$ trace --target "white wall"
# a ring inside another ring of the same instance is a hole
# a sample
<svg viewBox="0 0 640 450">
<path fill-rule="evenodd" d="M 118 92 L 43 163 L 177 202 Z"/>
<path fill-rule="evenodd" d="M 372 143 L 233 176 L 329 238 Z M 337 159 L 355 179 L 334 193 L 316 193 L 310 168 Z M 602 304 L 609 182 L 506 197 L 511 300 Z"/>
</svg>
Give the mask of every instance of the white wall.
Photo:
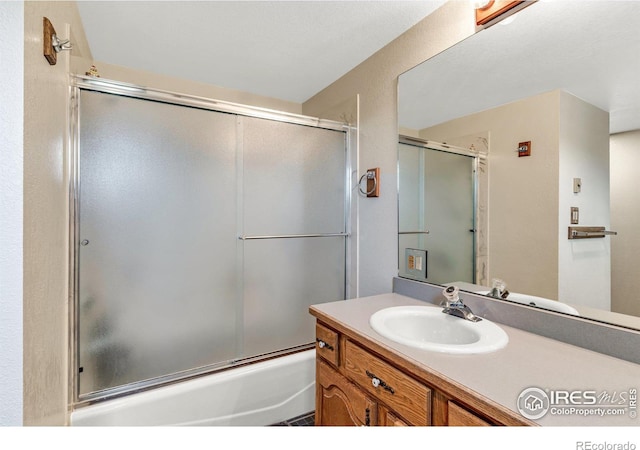
<svg viewBox="0 0 640 450">
<path fill-rule="evenodd" d="M 640 191 L 640 178 L 638 174 L 640 166 L 640 129 L 628 132 L 611 135 L 610 148 L 610 169 L 611 177 L 610 181 L 611 197 L 611 228 L 620 234 L 611 238 L 611 263 L 612 267 L 611 288 L 611 306 L 612 311 L 636 316 L 640 316 L 640 301 L 638 301 L 638 292 L 640 292 L 640 280 L 637 263 L 640 252 L 640 209 L 637 195 Z"/>
<path fill-rule="evenodd" d="M 0 29 L 3 33 L 3 42 L 0 46 L 0 59 L 2 66 L 0 73 L 0 133 L 2 139 L 2 149 L 0 155 L 0 356 L 0 426 L 15 426 L 22 425 L 23 402 L 22 323 L 22 283 L 23 277 L 22 262 L 23 222 L 22 218 L 23 206 L 23 142 L 22 138 L 23 126 L 23 63 L 24 43 L 23 39 L 24 17 L 24 6 L 22 2 L 0 2 Z"/>
<path fill-rule="evenodd" d="M 558 225 L 558 299 L 566 303 L 591 307 L 607 311 L 610 310 L 611 286 L 610 244 L 615 237 L 568 240 L 568 229 L 570 222 L 570 207 L 574 206 L 579 208 L 579 226 L 603 226 L 610 230 L 609 185 L 609 114 L 582 100 L 563 91 L 560 97 L 560 131 L 559 142 L 560 152 L 558 180 L 559 184 Z M 581 178 L 582 183 L 581 193 L 573 194 L 573 178 Z"/>
</svg>

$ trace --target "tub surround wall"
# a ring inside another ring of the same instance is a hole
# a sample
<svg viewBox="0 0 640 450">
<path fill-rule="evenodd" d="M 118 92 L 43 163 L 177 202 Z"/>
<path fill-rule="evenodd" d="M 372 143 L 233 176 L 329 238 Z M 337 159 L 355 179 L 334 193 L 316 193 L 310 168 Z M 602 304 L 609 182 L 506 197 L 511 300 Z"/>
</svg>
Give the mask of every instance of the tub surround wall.
<svg viewBox="0 0 640 450">
<path fill-rule="evenodd" d="M 607 324 L 542 310 L 511 302 L 496 300 L 483 296 L 466 292 L 460 292 L 460 298 L 478 315 L 492 321 L 500 323 L 545 337 L 617 358 L 635 363 L 640 365 L 640 331 L 627 329 Z M 444 287 L 400 278 L 393 278 L 393 292 L 438 305 L 444 300 L 442 293 Z"/>
</svg>

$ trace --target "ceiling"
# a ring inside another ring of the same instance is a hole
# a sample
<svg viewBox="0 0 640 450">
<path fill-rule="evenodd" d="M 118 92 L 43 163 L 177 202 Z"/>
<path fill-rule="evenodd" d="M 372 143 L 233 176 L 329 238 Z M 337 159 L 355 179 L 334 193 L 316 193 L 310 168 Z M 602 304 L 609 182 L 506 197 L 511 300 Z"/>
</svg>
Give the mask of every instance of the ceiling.
<svg viewBox="0 0 640 450">
<path fill-rule="evenodd" d="M 302 103 L 345 74 L 442 5 L 446 0 L 410 1 L 326 1 L 78 1 L 78 7 L 93 58 L 98 61 L 211 84 L 298 103 Z"/>
<path fill-rule="evenodd" d="M 610 133 L 640 129 L 640 1 L 625 1 L 599 0 L 577 1 L 539 1 L 513 16 L 514 20 L 507 25 L 497 24 L 471 37 L 401 76 L 399 96 L 401 126 L 418 130 L 534 95 L 557 89 L 562 89 L 610 113 Z"/>
</svg>

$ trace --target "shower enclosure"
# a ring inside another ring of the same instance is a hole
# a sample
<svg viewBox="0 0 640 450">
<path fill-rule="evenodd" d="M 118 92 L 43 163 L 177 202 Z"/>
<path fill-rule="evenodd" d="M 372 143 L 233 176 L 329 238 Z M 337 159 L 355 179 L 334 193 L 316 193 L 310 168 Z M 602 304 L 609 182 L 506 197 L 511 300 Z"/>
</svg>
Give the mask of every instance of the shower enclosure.
<svg viewBox="0 0 640 450">
<path fill-rule="evenodd" d="M 71 334 L 72 403 L 90 402 L 310 347 L 314 336 L 313 320 L 308 313 L 308 305 L 348 298 L 351 278 L 350 199 L 352 130 L 344 124 L 249 107 L 86 77 L 74 77 L 72 84 L 71 244 L 73 308 Z"/>
<path fill-rule="evenodd" d="M 445 284 L 458 281 L 472 283 L 476 282 L 476 212 L 478 155 L 468 151 L 412 138 L 401 137 L 398 150 L 398 164 L 399 276 L 439 284 Z"/>
</svg>

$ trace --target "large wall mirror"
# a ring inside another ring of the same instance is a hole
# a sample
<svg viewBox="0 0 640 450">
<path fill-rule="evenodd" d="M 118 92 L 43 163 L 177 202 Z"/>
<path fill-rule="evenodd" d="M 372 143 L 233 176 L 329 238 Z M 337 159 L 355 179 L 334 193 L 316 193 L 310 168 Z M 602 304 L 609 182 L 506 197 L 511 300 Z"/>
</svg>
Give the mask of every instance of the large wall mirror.
<svg viewBox="0 0 640 450">
<path fill-rule="evenodd" d="M 464 290 L 501 297 L 521 303 L 640 330 L 640 90 L 640 1 L 584 1 L 580 2 L 536 2 L 508 19 L 476 34 L 400 76 L 399 83 L 399 276 L 431 282 L 425 272 L 448 263 L 437 249 L 444 242 L 460 242 L 467 238 L 445 237 L 431 230 L 430 216 L 441 218 L 444 207 L 428 201 L 425 185 L 430 173 L 446 173 L 429 167 L 426 153 L 436 151 L 475 157 L 471 190 L 464 188 L 472 196 L 473 218 L 451 219 L 445 229 L 460 228 L 473 236 L 472 274 L 438 274 L 437 284 L 457 284 Z M 406 232 L 421 234 L 408 245 Z"/>
</svg>

